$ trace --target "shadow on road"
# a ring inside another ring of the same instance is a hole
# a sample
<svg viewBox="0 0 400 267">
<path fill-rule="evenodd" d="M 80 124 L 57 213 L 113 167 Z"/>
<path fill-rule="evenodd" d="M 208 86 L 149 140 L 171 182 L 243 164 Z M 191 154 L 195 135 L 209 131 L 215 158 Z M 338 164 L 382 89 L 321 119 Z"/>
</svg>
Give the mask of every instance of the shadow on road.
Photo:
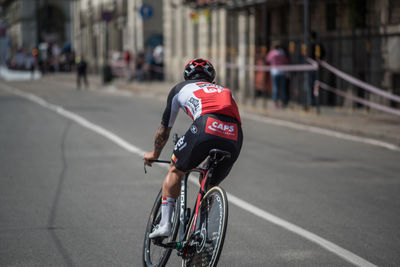
<svg viewBox="0 0 400 267">
<path fill-rule="evenodd" d="M 50 235 L 54 242 L 57 249 L 60 253 L 66 265 L 70 267 L 74 267 L 76 266 L 73 262 L 67 250 L 63 245 L 61 240 L 57 234 L 57 230 L 59 230 L 55 224 L 55 220 L 57 215 L 57 210 L 59 202 L 63 187 L 64 181 L 66 177 L 66 172 L 68 167 L 66 157 L 65 148 L 65 144 L 68 132 L 71 125 L 71 121 L 68 121 L 66 126 L 63 132 L 61 143 L 61 151 L 62 169 L 60 174 L 56 191 L 53 201 L 50 213 L 47 224 L 47 230 L 49 231 Z"/>
</svg>

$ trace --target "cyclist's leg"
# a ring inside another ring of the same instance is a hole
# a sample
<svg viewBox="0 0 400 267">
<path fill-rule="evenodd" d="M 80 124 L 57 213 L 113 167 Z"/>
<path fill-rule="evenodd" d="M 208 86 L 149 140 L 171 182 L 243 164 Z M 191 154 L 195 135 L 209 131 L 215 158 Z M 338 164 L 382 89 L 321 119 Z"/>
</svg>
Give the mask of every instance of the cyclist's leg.
<svg viewBox="0 0 400 267">
<path fill-rule="evenodd" d="M 169 171 L 166 176 L 164 180 L 162 190 L 162 194 L 163 198 L 167 197 L 176 199 L 179 195 L 180 191 L 180 187 L 182 179 L 185 173 L 185 172 L 178 169 L 172 164 L 171 165 Z"/>
<path fill-rule="evenodd" d="M 180 138 L 174 148 L 174 151 L 172 157 L 172 162 L 170 169 L 163 182 L 162 195 L 163 199 L 162 210 L 162 216 L 160 224 L 156 228 L 149 236 L 152 238 L 169 235 L 170 231 L 170 220 L 173 209 L 174 209 L 176 200 L 180 193 L 180 185 L 185 172 L 197 166 L 202 160 L 198 161 L 199 154 L 193 152 L 193 150 L 196 146 L 198 142 L 198 132 L 194 131 L 192 127 L 197 127 L 195 121 L 185 135 Z M 205 159 L 204 155 L 201 159 Z"/>
<path fill-rule="evenodd" d="M 207 116 L 202 116 L 193 122 L 188 131 L 180 138 L 175 147 L 173 152 L 172 159 L 176 168 L 188 171 L 196 167 L 204 161 L 208 157 L 209 149 L 203 145 L 208 139 L 210 135 L 204 133 L 205 123 Z"/>
<path fill-rule="evenodd" d="M 170 237 L 162 241 L 160 240 L 152 241 L 149 237 L 149 235 L 160 222 L 161 218 L 161 210 L 162 194 L 161 189 L 157 196 L 150 214 L 148 220 L 145 233 L 143 247 L 143 266 L 149 267 L 158 266 L 165 266 L 168 260 L 172 250 L 161 246 L 158 245 L 162 242 L 164 244 L 176 241 L 175 240 L 178 232 L 179 224 L 179 209 L 174 210 L 171 220 L 171 232 Z"/>
<path fill-rule="evenodd" d="M 222 162 L 218 164 L 218 165 L 214 170 L 213 176 L 211 180 L 209 181 L 209 185 L 207 189 L 207 190 L 211 188 L 220 184 L 228 175 L 233 167 L 234 161 L 225 159 L 223 162 Z"/>
<path fill-rule="evenodd" d="M 218 185 L 226 178 L 235 162 L 238 157 L 239 153 L 235 145 L 229 142 L 225 142 L 219 138 L 214 138 L 217 140 L 210 140 L 211 142 L 204 143 L 204 146 L 208 148 L 208 151 L 215 148 L 230 152 L 231 154 L 231 158 L 226 158 L 222 161 L 218 163 L 218 165 L 214 168 L 212 177 L 209 181 L 207 190 L 213 187 Z"/>
<path fill-rule="evenodd" d="M 243 135 L 242 130 L 240 124 L 238 127 L 237 139 L 229 139 L 218 136 L 214 136 L 214 140 L 209 140 L 204 146 L 208 148 L 208 150 L 215 148 L 222 150 L 227 151 L 231 153 L 231 158 L 226 158 L 216 166 L 213 173 L 212 178 L 209 182 L 208 189 L 219 184 L 230 172 L 240 153 L 242 145 L 243 139 Z M 222 118 L 229 122 L 233 122 L 233 120 L 228 118 Z"/>
<path fill-rule="evenodd" d="M 149 236 L 149 238 L 152 238 L 169 236 L 171 231 L 171 218 L 175 205 L 176 199 L 178 198 L 180 190 L 180 185 L 183 177 L 185 173 L 179 170 L 172 164 L 171 165 L 169 171 L 165 177 L 162 189 L 161 217 L 161 220 L 159 224 Z"/>
</svg>

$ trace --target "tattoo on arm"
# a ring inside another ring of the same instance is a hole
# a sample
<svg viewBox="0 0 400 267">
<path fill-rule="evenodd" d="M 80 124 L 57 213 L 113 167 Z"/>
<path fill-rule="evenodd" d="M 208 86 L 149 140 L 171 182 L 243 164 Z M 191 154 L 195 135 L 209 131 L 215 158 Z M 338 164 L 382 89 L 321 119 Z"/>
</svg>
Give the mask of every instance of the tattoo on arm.
<svg viewBox="0 0 400 267">
<path fill-rule="evenodd" d="M 161 152 L 168 140 L 171 128 L 160 125 L 157 130 L 155 135 L 154 146 L 154 153 L 156 157 L 160 157 L 158 156 L 162 153 Z"/>
</svg>

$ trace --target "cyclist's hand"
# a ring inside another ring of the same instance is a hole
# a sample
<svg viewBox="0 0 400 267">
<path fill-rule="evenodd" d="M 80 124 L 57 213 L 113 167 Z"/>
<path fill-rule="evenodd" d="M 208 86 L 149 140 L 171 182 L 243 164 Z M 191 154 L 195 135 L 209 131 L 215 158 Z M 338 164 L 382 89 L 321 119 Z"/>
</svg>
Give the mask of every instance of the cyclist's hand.
<svg viewBox="0 0 400 267">
<path fill-rule="evenodd" d="M 143 157 L 143 159 L 146 165 L 151 166 L 152 166 L 152 162 L 150 161 L 155 160 L 159 159 L 154 156 L 154 152 L 147 152 Z"/>
</svg>

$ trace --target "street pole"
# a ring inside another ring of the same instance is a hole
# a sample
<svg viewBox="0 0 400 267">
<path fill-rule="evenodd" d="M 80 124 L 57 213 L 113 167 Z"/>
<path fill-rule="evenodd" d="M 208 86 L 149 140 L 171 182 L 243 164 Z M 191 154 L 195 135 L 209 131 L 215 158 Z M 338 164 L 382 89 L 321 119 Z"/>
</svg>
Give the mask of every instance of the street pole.
<svg viewBox="0 0 400 267">
<path fill-rule="evenodd" d="M 304 0 L 304 45 L 303 52 L 304 62 L 310 55 L 310 15 L 309 0 Z M 304 75 L 304 83 L 303 83 L 305 95 L 304 100 L 304 110 L 307 111 L 309 107 L 311 100 L 310 79 L 310 72 L 305 70 Z"/>
<path fill-rule="evenodd" d="M 110 70 L 108 64 L 108 59 L 109 41 L 109 23 L 107 20 L 105 26 L 106 27 L 105 32 L 105 47 L 103 65 L 103 77 L 102 81 L 104 85 L 110 81 L 109 75 L 110 73 Z"/>
<path fill-rule="evenodd" d="M 262 56 L 264 60 L 268 52 L 271 48 L 269 44 L 270 43 L 270 39 L 269 22 L 270 21 L 268 12 L 268 8 L 267 3 L 264 3 L 263 6 L 263 20 L 264 28 L 263 41 Z M 267 88 L 264 88 L 265 90 L 263 97 L 263 108 L 267 108 Z M 269 75 L 269 73 L 264 73 L 267 75 Z"/>
<path fill-rule="evenodd" d="M 105 50 L 105 64 L 108 65 L 108 59 L 109 43 L 109 23 L 107 20 L 106 25 L 106 35 Z"/>
<path fill-rule="evenodd" d="M 36 47 L 39 48 L 40 40 L 41 36 L 40 38 L 40 22 L 39 5 L 40 5 L 39 0 L 36 0 L 35 3 L 35 7 L 36 23 L 36 39 L 37 37 Z"/>
<path fill-rule="evenodd" d="M 109 22 L 111 19 L 111 13 L 109 12 L 104 12 L 102 16 L 103 16 L 103 20 L 105 21 L 105 47 L 103 64 L 102 77 L 102 83 L 105 84 L 111 81 L 112 79 L 111 69 L 108 63 L 108 59 L 109 41 Z"/>
</svg>

